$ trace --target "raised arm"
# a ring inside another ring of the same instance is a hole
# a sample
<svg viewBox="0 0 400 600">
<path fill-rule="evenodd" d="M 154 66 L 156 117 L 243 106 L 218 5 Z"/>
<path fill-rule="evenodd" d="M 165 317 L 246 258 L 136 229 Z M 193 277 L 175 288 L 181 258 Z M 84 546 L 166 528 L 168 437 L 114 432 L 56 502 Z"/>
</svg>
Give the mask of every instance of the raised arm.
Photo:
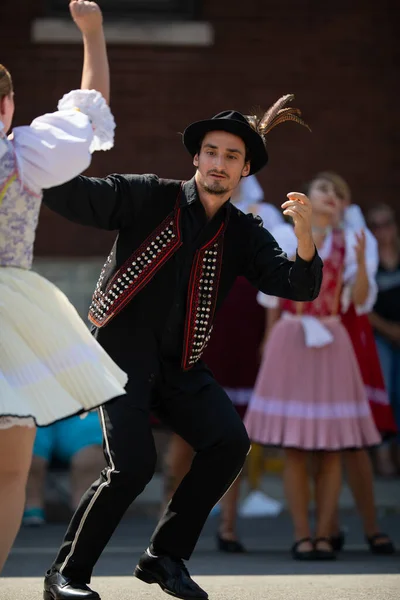
<svg viewBox="0 0 400 600">
<path fill-rule="evenodd" d="M 341 302 L 343 311 L 346 312 L 352 302 L 358 315 L 370 313 L 376 300 L 378 290 L 376 280 L 376 274 L 379 260 L 376 240 L 368 230 L 363 230 L 357 231 L 348 228 L 345 230 L 346 240 L 346 245 L 345 262 L 343 274 L 344 287 Z"/>
<path fill-rule="evenodd" d="M 96 178 L 80 176 L 62 185 L 45 191 L 43 197 L 43 203 L 49 208 L 72 222 L 107 230 L 117 230 L 131 226 L 138 217 L 144 205 L 151 201 L 152 187 L 157 185 L 159 179 L 155 176 L 145 175 L 111 175 L 105 178 Z"/>
<path fill-rule="evenodd" d="M 101 13 L 96 3 L 79 0 L 70 3 L 71 11 L 82 32 L 85 47 L 82 86 L 87 87 L 98 86 L 101 90 L 77 89 L 65 94 L 58 104 L 58 110 L 38 117 L 27 127 L 15 127 L 13 140 L 20 176 L 24 184 L 38 194 L 44 189 L 60 185 L 72 179 L 87 169 L 91 162 L 91 153 L 96 150 L 107 150 L 113 147 L 115 123 L 107 103 L 102 94 L 109 98 L 109 76 Z"/>
<path fill-rule="evenodd" d="M 314 246 L 314 252 L 311 260 L 307 261 L 301 258 L 298 251 L 294 261 L 290 260 L 280 247 L 274 237 L 266 230 L 254 222 L 249 236 L 248 249 L 243 275 L 263 293 L 296 301 L 313 301 L 318 295 L 322 280 L 322 262 Z"/>
<path fill-rule="evenodd" d="M 295 223 L 295 229 L 285 224 L 275 229 L 281 240 L 280 245 L 270 233 L 263 228 L 258 226 L 256 220 L 248 216 L 250 228 L 247 256 L 244 275 L 262 292 L 271 296 L 276 296 L 297 301 L 313 301 L 318 295 L 322 280 L 322 262 L 316 250 L 311 231 L 311 220 L 312 212 L 310 203 L 307 197 L 302 194 L 292 193 L 288 195 L 289 201 L 283 204 L 284 213 L 292 217 Z M 287 255 L 281 248 L 285 249 L 289 256 L 295 256 L 295 260 L 289 260 Z"/>
<path fill-rule="evenodd" d="M 110 99 L 110 79 L 109 68 L 106 45 L 103 27 L 102 13 L 98 5 L 94 2 L 90 2 L 83 0 L 71 0 L 69 7 L 73 19 L 82 34 L 83 39 L 84 55 L 82 76 L 81 83 L 81 89 L 86 90 L 94 89 L 100 92 L 109 105 Z"/>
<path fill-rule="evenodd" d="M 364 304 L 368 298 L 369 286 L 370 288 L 367 269 L 365 252 L 366 246 L 366 238 L 364 230 L 357 233 L 355 233 L 356 239 L 355 251 L 357 268 L 356 275 L 352 288 L 352 299 L 356 307 Z"/>
</svg>

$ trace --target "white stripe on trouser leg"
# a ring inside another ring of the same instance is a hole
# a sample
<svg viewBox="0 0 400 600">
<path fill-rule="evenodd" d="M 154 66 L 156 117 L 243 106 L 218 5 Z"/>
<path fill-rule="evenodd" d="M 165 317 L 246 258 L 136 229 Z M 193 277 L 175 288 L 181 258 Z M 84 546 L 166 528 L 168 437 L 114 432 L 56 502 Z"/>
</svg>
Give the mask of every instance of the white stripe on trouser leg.
<svg viewBox="0 0 400 600">
<path fill-rule="evenodd" d="M 70 551 L 60 569 L 60 573 L 62 573 L 68 562 L 73 555 L 80 535 L 88 515 L 94 504 L 101 492 L 111 481 L 111 475 L 115 470 L 115 466 L 113 462 L 109 446 L 104 417 L 103 407 L 99 407 L 100 420 L 104 438 L 106 454 L 108 458 L 110 465 L 107 469 L 106 480 L 101 484 L 100 484 L 83 515 L 76 532 Z"/>
</svg>

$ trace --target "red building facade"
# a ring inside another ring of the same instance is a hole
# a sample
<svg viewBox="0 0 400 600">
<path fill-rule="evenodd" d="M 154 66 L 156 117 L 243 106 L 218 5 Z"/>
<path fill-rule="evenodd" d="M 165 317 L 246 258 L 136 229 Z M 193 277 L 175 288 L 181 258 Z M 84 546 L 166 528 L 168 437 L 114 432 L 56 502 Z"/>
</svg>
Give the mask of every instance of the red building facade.
<svg viewBox="0 0 400 600">
<path fill-rule="evenodd" d="M 190 158 L 181 144 L 179 133 L 191 122 L 231 108 L 247 113 L 255 106 L 267 107 L 282 94 L 295 93 L 297 105 L 314 133 L 290 123 L 275 129 L 269 136 L 270 164 L 259 177 L 267 200 L 279 205 L 288 191 L 296 190 L 318 170 L 336 170 L 350 182 L 355 202 L 365 208 L 376 201 L 385 201 L 396 207 L 400 176 L 400 119 L 397 107 L 399 52 L 394 25 L 399 22 L 400 4 L 390 0 L 374 4 L 362 0 L 327 2 L 308 0 L 246 0 L 197 0 L 196 18 L 212 30 L 213 42 L 209 45 L 130 43 L 114 41 L 108 45 L 112 79 L 112 108 L 117 124 L 115 146 L 112 151 L 95 155 L 89 174 L 100 175 L 115 172 L 152 172 L 164 177 L 190 178 L 193 172 Z M 58 98 L 71 88 L 79 87 L 82 51 L 80 44 L 38 42 L 33 39 L 32 28 L 36 20 L 50 15 L 47 1 L 2 0 L 2 29 L 0 61 L 11 70 L 15 84 L 17 109 L 14 124 L 25 124 L 37 114 L 54 109 Z M 71 224 L 43 208 L 36 244 L 36 255 L 65 257 L 105 255 L 114 234 L 92 230 Z M 119 16 L 107 15 L 107 23 Z"/>
</svg>

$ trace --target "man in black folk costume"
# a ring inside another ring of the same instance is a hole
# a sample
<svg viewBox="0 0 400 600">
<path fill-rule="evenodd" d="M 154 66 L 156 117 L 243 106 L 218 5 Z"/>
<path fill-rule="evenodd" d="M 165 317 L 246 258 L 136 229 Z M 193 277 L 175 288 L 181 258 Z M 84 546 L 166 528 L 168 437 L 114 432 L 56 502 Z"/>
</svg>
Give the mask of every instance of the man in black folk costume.
<svg viewBox="0 0 400 600">
<path fill-rule="evenodd" d="M 80 176 L 63 185 L 45 192 L 44 204 L 71 221 L 108 230 L 118 230 L 118 236 L 102 271 L 94 293 L 89 315 L 96 339 L 129 377 L 125 395 L 106 404 L 100 411 L 108 466 L 84 496 L 70 524 L 59 552 L 45 579 L 44 600 L 99 600 L 99 595 L 88 587 L 93 568 L 126 510 L 151 479 L 155 470 L 156 454 L 150 423 L 150 411 L 194 448 L 196 454 L 190 470 L 171 500 L 135 570 L 135 576 L 147 583 L 157 583 L 165 591 L 178 598 L 205 599 L 208 595 L 191 578 L 183 561 L 190 558 L 209 513 L 240 473 L 250 446 L 245 428 L 230 400 L 200 358 L 210 336 L 214 316 L 238 276 L 243 275 L 263 293 L 299 301 L 311 301 L 318 295 L 322 277 L 322 263 L 316 251 L 311 233 L 311 208 L 307 196 L 292 192 L 281 208 L 294 219 L 298 245 L 296 260 L 290 261 L 256 217 L 244 214 L 228 201 L 241 178 L 257 172 L 268 163 L 264 137 L 272 127 L 286 120 L 302 122 L 296 109 L 283 108 L 293 96 L 284 96 L 262 117 L 246 117 L 235 111 L 226 111 L 210 119 L 193 123 L 183 133 L 183 142 L 193 158 L 196 173 L 190 181 L 165 180 L 153 175 L 113 175 L 100 179 Z"/>
</svg>

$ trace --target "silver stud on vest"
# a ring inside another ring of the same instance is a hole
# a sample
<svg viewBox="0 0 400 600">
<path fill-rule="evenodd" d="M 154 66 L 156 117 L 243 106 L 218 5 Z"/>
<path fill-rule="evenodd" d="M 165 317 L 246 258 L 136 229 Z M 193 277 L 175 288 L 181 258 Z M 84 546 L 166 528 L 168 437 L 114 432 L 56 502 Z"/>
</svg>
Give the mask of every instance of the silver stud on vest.
<svg viewBox="0 0 400 600">
<path fill-rule="evenodd" d="M 111 307 L 119 298 L 140 275 L 147 272 L 151 268 L 159 253 L 171 243 L 176 236 L 171 228 L 174 225 L 172 220 L 163 231 L 161 231 L 154 241 L 138 255 L 126 269 L 106 292 L 102 291 L 103 284 L 106 270 L 113 257 L 113 252 L 111 252 L 104 265 L 97 283 L 89 310 L 89 312 L 96 320 L 101 322 L 108 314 Z"/>
</svg>

